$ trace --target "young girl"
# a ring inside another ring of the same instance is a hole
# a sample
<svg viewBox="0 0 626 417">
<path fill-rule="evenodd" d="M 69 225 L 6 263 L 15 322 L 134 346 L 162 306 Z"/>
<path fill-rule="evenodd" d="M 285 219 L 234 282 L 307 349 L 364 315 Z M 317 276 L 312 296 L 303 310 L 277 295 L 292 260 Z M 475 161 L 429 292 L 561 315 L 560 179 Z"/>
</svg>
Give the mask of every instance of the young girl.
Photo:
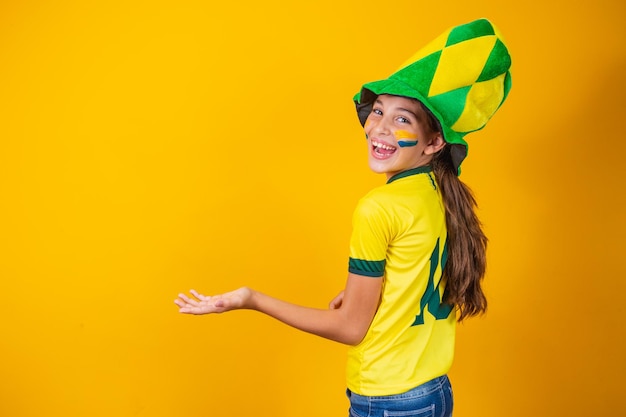
<svg viewBox="0 0 626 417">
<path fill-rule="evenodd" d="M 369 166 L 375 172 L 386 175 L 386 184 L 373 190 L 360 200 L 354 213 L 347 281 L 344 290 L 331 301 L 329 310 L 298 306 L 245 287 L 229 293 L 208 297 L 191 290 L 192 298 L 180 293 L 176 301 L 181 313 L 202 314 L 219 313 L 237 309 L 250 309 L 262 312 L 298 329 L 352 346 L 348 354 L 347 381 L 351 417 L 406 416 L 451 416 L 453 402 L 450 384 L 446 375 L 452 363 L 456 322 L 484 312 L 487 304 L 481 285 L 485 270 L 486 239 L 474 210 L 476 203 L 469 189 L 459 179 L 460 165 L 467 154 L 466 133 L 481 129 L 504 101 L 510 88 L 510 57 L 500 35 L 488 20 L 481 19 L 449 30 L 420 51 L 388 79 L 366 84 L 355 97 L 357 112 L 366 134 Z"/>
</svg>

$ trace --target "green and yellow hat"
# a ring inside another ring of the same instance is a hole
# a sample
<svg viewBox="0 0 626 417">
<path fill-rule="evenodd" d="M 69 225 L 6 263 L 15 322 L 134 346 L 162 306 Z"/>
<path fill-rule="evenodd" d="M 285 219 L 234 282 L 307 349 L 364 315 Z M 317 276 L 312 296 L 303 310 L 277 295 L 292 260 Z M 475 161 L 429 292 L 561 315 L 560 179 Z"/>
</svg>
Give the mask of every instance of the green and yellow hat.
<svg viewBox="0 0 626 417">
<path fill-rule="evenodd" d="M 460 174 L 460 165 L 467 155 L 468 145 L 464 138 L 466 134 L 482 129 L 505 100 L 511 87 L 511 76 L 510 72 L 511 60 L 508 50 L 498 30 L 487 19 L 480 19 L 448 30 L 415 54 L 402 65 L 399 70 L 386 79 L 364 84 L 361 90 L 354 98 L 360 123 L 364 125 L 377 96 L 383 94 L 388 94 L 414 98 L 422 102 L 440 122 L 445 141 L 452 146 L 451 152 L 454 165 Z"/>
</svg>

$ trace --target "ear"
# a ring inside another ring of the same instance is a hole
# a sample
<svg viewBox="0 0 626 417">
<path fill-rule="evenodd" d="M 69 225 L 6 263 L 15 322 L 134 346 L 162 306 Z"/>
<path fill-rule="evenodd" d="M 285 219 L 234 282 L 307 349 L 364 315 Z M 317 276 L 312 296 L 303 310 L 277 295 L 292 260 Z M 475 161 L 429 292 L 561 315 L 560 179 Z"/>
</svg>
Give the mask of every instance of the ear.
<svg viewBox="0 0 626 417">
<path fill-rule="evenodd" d="M 441 133 L 439 132 L 432 135 L 430 140 L 424 150 L 424 154 L 429 155 L 433 155 L 440 151 L 445 145 L 445 142 Z"/>
</svg>

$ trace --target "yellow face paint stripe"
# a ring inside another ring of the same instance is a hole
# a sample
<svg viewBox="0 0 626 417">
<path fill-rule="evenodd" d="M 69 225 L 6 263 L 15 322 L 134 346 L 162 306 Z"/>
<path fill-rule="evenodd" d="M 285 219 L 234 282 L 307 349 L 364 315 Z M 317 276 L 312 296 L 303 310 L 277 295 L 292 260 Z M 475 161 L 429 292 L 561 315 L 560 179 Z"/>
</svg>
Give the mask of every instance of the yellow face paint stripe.
<svg viewBox="0 0 626 417">
<path fill-rule="evenodd" d="M 418 142 L 418 135 L 404 130 L 397 130 L 394 134 L 398 143 L 399 147 L 407 147 L 416 146 Z M 409 140 L 402 140 L 407 139 Z"/>
<path fill-rule="evenodd" d="M 404 130 L 395 130 L 394 134 L 397 140 L 404 139 L 409 139 L 414 140 L 418 139 L 418 135 Z"/>
</svg>

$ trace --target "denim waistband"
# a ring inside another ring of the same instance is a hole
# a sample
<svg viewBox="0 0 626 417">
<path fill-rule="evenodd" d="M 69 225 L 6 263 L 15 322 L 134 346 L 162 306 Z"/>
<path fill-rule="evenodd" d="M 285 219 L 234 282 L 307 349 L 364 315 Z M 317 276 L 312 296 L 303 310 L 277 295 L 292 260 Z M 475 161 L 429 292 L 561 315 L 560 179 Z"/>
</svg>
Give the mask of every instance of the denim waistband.
<svg viewBox="0 0 626 417">
<path fill-rule="evenodd" d="M 426 382 L 408 391 L 402 393 L 382 396 L 366 396 L 355 393 L 347 389 L 348 398 L 354 396 L 385 401 L 388 400 L 418 398 L 432 394 L 432 392 L 439 390 L 445 385 L 449 384 L 448 375 L 444 375 Z"/>
</svg>

